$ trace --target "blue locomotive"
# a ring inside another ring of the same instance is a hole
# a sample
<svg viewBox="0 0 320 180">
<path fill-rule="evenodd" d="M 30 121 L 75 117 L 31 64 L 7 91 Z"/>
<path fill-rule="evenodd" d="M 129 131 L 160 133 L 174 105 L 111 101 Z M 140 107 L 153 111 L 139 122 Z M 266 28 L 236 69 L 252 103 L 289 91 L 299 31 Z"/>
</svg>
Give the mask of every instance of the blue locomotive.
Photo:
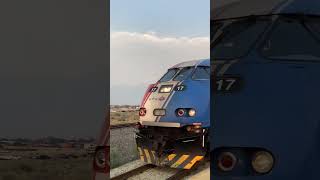
<svg viewBox="0 0 320 180">
<path fill-rule="evenodd" d="M 174 168 L 189 169 L 196 163 L 205 157 L 209 145 L 210 109 L 210 95 L 209 91 L 210 87 L 210 59 L 198 60 L 180 63 L 170 68 L 159 81 L 154 84 L 150 85 L 145 94 L 141 104 L 139 112 L 140 120 L 137 125 L 136 140 L 137 145 L 141 160 L 151 164 L 169 166 Z"/>
<path fill-rule="evenodd" d="M 316 0 L 263 1 L 243 0 L 226 5 L 213 11 L 211 22 L 211 66 L 213 71 L 211 95 L 212 101 L 211 111 L 212 115 L 211 148 L 211 179 L 230 180 L 267 180 L 302 179 L 315 180 L 320 179 L 319 173 L 320 167 L 320 121 L 319 117 L 320 81 L 320 1 Z M 252 6 L 259 6 L 253 9 Z"/>
</svg>

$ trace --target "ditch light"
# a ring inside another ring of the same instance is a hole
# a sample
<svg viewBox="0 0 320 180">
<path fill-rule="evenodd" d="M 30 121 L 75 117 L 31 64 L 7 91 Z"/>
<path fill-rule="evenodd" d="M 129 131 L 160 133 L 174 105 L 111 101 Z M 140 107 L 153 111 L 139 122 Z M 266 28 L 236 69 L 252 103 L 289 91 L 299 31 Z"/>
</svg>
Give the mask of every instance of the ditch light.
<svg viewBox="0 0 320 180">
<path fill-rule="evenodd" d="M 109 171 L 109 166 L 108 161 L 109 157 L 109 147 L 98 147 L 96 150 L 94 157 L 94 165 L 93 165 L 95 170 L 101 172 L 105 172 Z"/>
<path fill-rule="evenodd" d="M 165 109 L 154 109 L 153 113 L 155 117 L 156 116 L 165 116 L 166 112 Z"/>
</svg>

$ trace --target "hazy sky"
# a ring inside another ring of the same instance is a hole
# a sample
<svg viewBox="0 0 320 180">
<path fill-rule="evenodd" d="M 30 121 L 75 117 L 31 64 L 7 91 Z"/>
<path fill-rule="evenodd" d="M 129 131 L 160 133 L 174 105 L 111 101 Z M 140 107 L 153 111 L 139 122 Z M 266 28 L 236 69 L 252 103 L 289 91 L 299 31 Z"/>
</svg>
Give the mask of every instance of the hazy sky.
<svg viewBox="0 0 320 180">
<path fill-rule="evenodd" d="M 139 104 L 142 97 L 148 84 L 155 82 L 164 74 L 168 67 L 180 62 L 190 60 L 209 57 L 209 38 L 210 0 L 152 0 L 140 0 L 136 1 L 128 0 L 111 0 L 111 56 L 111 83 L 111 104 Z"/>
</svg>

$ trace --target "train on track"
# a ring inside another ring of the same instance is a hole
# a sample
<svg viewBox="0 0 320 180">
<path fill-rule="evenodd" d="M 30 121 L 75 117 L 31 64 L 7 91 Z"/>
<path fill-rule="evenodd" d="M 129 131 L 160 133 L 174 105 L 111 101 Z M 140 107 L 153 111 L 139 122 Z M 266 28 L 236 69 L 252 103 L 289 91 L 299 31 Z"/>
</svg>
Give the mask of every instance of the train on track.
<svg viewBox="0 0 320 180">
<path fill-rule="evenodd" d="M 180 63 L 168 69 L 161 79 L 148 87 L 141 104 L 139 112 L 140 120 L 136 127 L 136 141 L 141 160 L 147 163 L 159 166 L 168 166 L 173 168 L 190 169 L 198 162 L 204 159 L 207 154 L 209 146 L 210 114 L 210 59 L 197 60 Z"/>
</svg>

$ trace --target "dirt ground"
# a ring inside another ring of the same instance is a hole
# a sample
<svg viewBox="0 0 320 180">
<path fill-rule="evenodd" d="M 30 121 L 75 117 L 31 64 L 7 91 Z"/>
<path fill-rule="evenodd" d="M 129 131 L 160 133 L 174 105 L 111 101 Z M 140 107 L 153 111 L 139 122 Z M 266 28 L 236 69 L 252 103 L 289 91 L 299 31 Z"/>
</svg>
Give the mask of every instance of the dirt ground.
<svg viewBox="0 0 320 180">
<path fill-rule="evenodd" d="M 14 160 L 0 161 L 0 180 L 58 180 L 56 179 L 63 180 L 87 180 L 91 178 L 91 160 L 87 159 L 73 159 L 71 160 Z"/>
<path fill-rule="evenodd" d="M 22 159 L 14 160 L 0 160 L 0 180 L 66 180 L 86 180 L 91 179 L 92 175 L 92 157 L 85 154 L 85 153 L 75 149 L 73 150 L 68 150 L 51 148 L 45 148 L 43 149 L 39 149 L 36 151 L 28 151 L 22 152 L 18 151 L 14 152 L 10 152 L 10 155 L 18 156 Z M 34 159 L 31 157 L 35 157 L 38 155 L 45 155 L 51 158 L 49 159 Z M 1 156 L 5 156 L 3 152 Z M 67 156 L 71 154 L 74 156 Z"/>
</svg>

